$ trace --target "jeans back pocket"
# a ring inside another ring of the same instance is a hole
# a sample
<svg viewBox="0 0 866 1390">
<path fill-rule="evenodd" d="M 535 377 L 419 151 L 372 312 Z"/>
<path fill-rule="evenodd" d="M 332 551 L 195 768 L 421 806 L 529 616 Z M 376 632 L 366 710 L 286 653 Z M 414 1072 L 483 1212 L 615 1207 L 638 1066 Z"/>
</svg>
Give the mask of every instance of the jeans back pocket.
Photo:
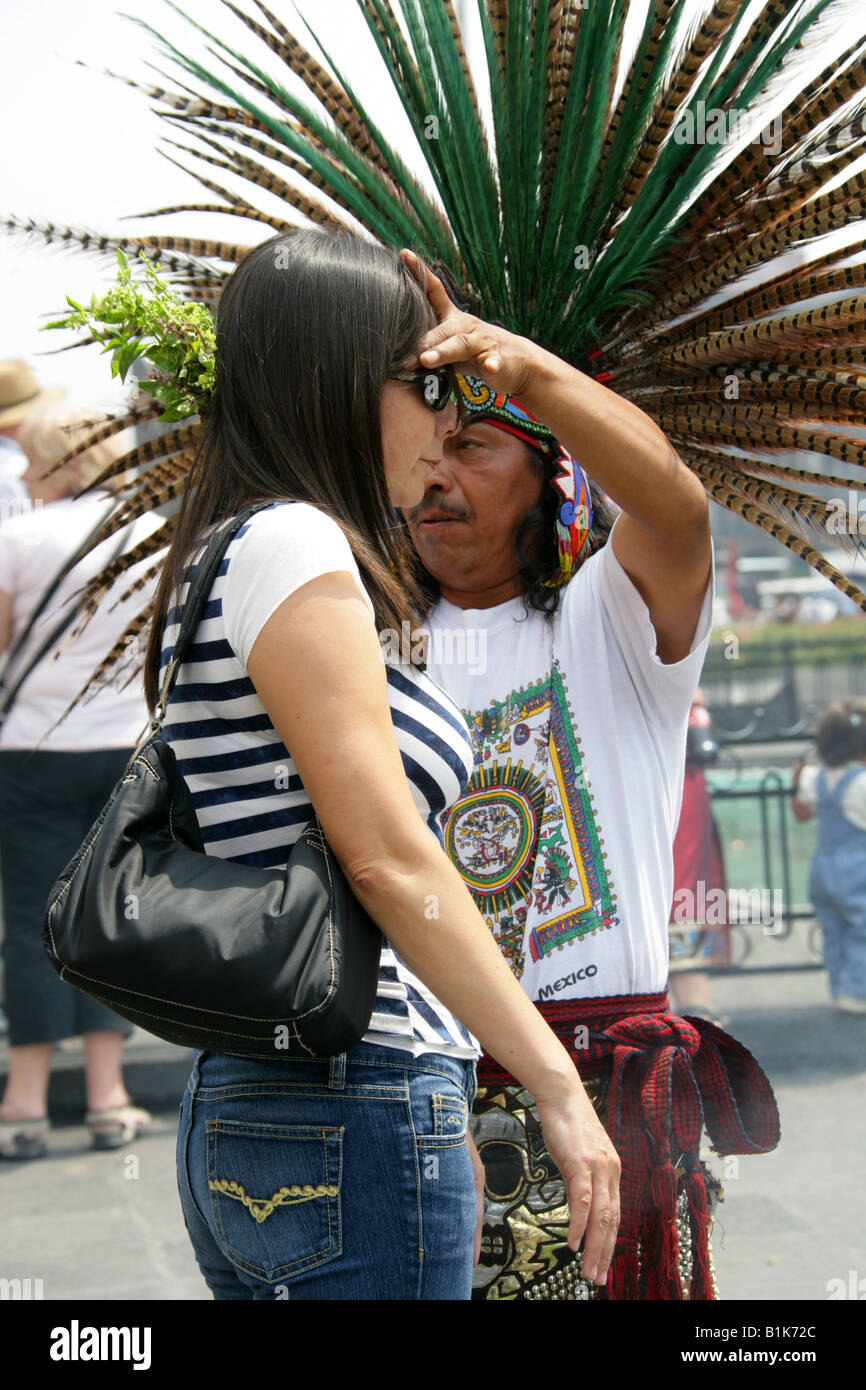
<svg viewBox="0 0 866 1390">
<path fill-rule="evenodd" d="M 209 1195 L 214 1234 L 228 1258 L 240 1268 L 268 1282 L 278 1282 L 336 1258 L 341 1252 L 341 1219 L 342 1127 L 282 1125 L 212 1118 L 206 1123 Z"/>
</svg>

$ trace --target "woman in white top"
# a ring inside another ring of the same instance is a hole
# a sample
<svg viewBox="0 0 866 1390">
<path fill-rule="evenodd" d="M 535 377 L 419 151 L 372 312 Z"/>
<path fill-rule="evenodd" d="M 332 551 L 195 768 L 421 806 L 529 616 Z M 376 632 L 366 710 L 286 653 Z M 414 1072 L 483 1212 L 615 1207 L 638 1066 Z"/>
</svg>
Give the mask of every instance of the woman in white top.
<svg viewBox="0 0 866 1390">
<path fill-rule="evenodd" d="M 474 1090 L 475 1038 L 508 1066 L 537 1098 L 547 1139 L 566 1177 L 574 1247 L 586 1233 L 586 1265 L 605 1281 L 618 1221 L 618 1160 L 566 1053 L 515 981 L 436 836 L 436 815 L 460 795 L 472 764 L 460 713 L 413 661 L 383 661 L 383 635 L 412 627 L 414 585 L 403 564 L 394 508 L 414 506 L 457 418 L 449 374 L 418 369 L 416 345 L 437 320 L 424 291 L 397 253 L 352 237 L 300 229 L 255 248 L 224 285 L 217 313 L 217 385 L 205 417 L 205 443 L 193 471 L 159 588 L 146 667 L 146 693 L 153 708 L 178 628 L 187 569 L 209 528 L 256 502 L 274 502 L 247 522 L 228 550 L 188 661 L 180 670 L 163 729 L 192 791 L 207 851 L 259 865 L 285 865 L 292 843 L 314 810 L 356 896 L 385 934 L 378 994 L 370 1029 L 358 1047 L 335 1059 L 261 1061 L 223 1053 L 198 1053 L 184 1102 L 178 1140 L 178 1174 L 184 1215 L 202 1272 L 217 1299 L 469 1298 L 477 1210 L 465 1125 Z"/>
<path fill-rule="evenodd" d="M 141 593 L 110 610 L 119 593 L 110 593 L 80 636 L 71 627 L 56 659 L 57 639 L 29 671 L 32 661 L 61 624 L 73 594 L 113 558 L 119 545 L 125 550 L 139 543 L 159 522 L 147 515 L 91 551 L 60 581 L 11 664 L 5 680 L 6 696 L 18 687 L 0 731 L 0 850 L 4 927 L 3 953 L 5 1005 L 10 1027 L 9 1073 L 0 1111 L 0 1158 L 31 1159 L 46 1153 L 48 1083 L 54 1044 L 68 1037 L 83 1036 L 88 1123 L 94 1148 L 119 1147 L 147 1127 L 149 1116 L 130 1104 L 121 1073 L 123 1043 L 132 1030 L 126 1021 L 57 977 L 45 955 L 41 940 L 44 905 L 53 882 L 78 849 L 120 775 L 147 719 L 140 679 L 124 688 L 107 687 L 63 717 L 103 656 L 120 637 L 141 603 Z M 69 495 L 99 476 L 123 450 L 120 436 L 86 451 L 59 470 L 44 476 L 83 437 L 84 412 L 64 405 L 42 404 L 26 415 L 17 435 L 29 462 L 23 480 L 28 488 L 28 506 L 0 524 L 0 653 L 16 646 L 50 584 L 112 509 L 112 494 L 104 488 L 77 500 Z M 120 593 L 143 572 L 137 565 L 120 584 Z"/>
</svg>

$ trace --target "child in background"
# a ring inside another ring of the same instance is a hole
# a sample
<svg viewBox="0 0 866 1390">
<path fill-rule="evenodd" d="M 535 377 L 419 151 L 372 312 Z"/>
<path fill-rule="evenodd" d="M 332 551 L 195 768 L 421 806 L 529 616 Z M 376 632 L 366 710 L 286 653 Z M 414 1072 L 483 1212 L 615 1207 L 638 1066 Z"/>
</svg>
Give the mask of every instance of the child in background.
<svg viewBox="0 0 866 1390">
<path fill-rule="evenodd" d="M 793 812 L 800 822 L 818 815 L 818 844 L 811 866 L 809 888 L 811 900 L 822 927 L 824 942 L 824 958 L 835 1008 L 846 1013 L 866 1013 L 866 698 L 852 697 L 829 706 L 821 718 L 816 737 L 819 766 L 794 765 Z"/>
</svg>

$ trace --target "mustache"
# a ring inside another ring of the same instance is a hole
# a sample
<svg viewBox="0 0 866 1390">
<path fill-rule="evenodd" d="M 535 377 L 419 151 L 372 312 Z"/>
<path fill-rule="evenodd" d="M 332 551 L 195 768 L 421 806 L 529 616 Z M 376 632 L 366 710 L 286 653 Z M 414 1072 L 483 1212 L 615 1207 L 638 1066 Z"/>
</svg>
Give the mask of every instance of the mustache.
<svg viewBox="0 0 866 1390">
<path fill-rule="evenodd" d="M 408 524 L 413 525 L 431 516 L 448 517 L 455 519 L 468 519 L 469 514 L 466 510 L 441 501 L 429 500 L 424 500 L 407 513 Z"/>
</svg>

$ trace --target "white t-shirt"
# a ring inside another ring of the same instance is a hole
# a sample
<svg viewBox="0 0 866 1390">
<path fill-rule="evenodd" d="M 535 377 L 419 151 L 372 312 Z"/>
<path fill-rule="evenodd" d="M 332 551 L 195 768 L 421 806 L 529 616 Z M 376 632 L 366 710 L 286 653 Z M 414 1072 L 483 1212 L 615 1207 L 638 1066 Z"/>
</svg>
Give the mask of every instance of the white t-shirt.
<svg viewBox="0 0 866 1390">
<path fill-rule="evenodd" d="M 866 831 L 866 775 L 853 778 L 843 794 L 841 804 L 841 809 L 843 816 L 859 829 Z M 799 780 L 797 798 L 812 809 L 817 809 L 818 800 L 817 791 L 818 765 L 807 765 L 802 769 Z M 850 762 L 841 767 L 825 768 L 825 777 L 828 790 L 833 791 L 846 773 L 853 767 L 859 767 L 862 773 L 866 774 L 866 766 L 862 763 Z"/>
<path fill-rule="evenodd" d="M 0 434 L 0 524 L 23 511 L 29 510 L 29 493 L 26 486 L 21 480 L 21 475 L 27 470 L 28 458 L 15 441 Z"/>
<path fill-rule="evenodd" d="M 660 992 L 668 980 L 668 923 L 673 890 L 672 846 L 681 805 L 687 720 L 710 636 L 713 584 L 710 580 L 690 654 L 677 663 L 663 665 L 656 653 L 656 637 L 646 605 L 618 561 L 610 543 L 584 563 L 564 591 L 552 623 L 517 598 L 487 610 L 462 610 L 441 598 L 428 616 L 429 672 L 463 710 L 475 748 L 475 770 L 465 795 L 443 818 L 445 844 L 523 988 L 534 1001 Z"/>
<path fill-rule="evenodd" d="M 113 603 L 150 567 L 150 558 L 129 569 L 101 601 L 83 633 L 70 639 L 75 623 L 63 635 L 57 660 L 50 651 L 36 666 L 22 686 L 0 733 L 0 747 L 7 749 L 37 749 L 41 751 L 84 751 L 109 748 L 134 747 L 148 720 L 140 674 L 124 689 L 120 688 L 129 673 L 120 671 L 111 685 L 80 703 L 56 728 L 52 728 L 133 619 L 149 601 L 155 587 L 154 579 L 110 612 Z M 11 648 L 51 581 L 109 509 L 110 495 L 100 491 L 89 498 L 59 500 L 12 518 L 0 526 L 0 591 L 12 597 Z M 111 560 L 120 542 L 120 533 L 101 543 L 63 579 L 9 672 L 10 686 L 61 619 L 69 599 Z M 132 549 L 162 523 L 159 517 L 148 513 L 127 528 L 124 550 Z M 141 641 L 135 651 L 143 656 Z"/>
</svg>

